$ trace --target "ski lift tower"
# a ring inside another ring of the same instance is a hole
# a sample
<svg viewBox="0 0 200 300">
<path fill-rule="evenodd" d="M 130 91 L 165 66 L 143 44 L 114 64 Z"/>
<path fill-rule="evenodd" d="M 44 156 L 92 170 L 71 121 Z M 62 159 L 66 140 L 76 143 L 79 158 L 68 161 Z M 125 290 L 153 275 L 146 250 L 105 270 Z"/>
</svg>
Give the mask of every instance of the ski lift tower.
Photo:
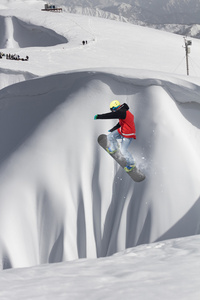
<svg viewBox="0 0 200 300">
<path fill-rule="evenodd" d="M 190 52 L 190 50 L 191 50 L 189 46 L 193 45 L 192 44 L 192 41 L 191 40 L 187 40 L 187 39 L 188 38 L 184 37 L 185 46 L 184 49 L 185 47 L 186 57 L 186 65 L 187 75 L 189 75 L 189 63 L 188 56 Z"/>
</svg>

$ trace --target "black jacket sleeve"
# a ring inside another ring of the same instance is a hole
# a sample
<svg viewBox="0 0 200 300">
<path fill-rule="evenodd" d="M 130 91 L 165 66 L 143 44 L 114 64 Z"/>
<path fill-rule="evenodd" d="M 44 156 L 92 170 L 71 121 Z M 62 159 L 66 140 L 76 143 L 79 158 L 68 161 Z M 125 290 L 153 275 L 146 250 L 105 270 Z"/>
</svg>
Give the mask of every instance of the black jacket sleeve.
<svg viewBox="0 0 200 300">
<path fill-rule="evenodd" d="M 126 112 L 115 111 L 117 112 L 113 112 L 102 114 L 98 114 L 98 117 L 96 118 L 101 119 L 125 119 L 126 115 Z"/>
<path fill-rule="evenodd" d="M 114 112 L 107 113 L 103 114 L 99 114 L 97 115 L 97 119 L 125 119 L 126 117 L 126 112 L 129 108 L 127 104 L 125 102 L 119 109 Z M 117 123 L 113 128 L 108 131 L 112 132 L 117 129 L 121 127 L 119 123 Z"/>
<path fill-rule="evenodd" d="M 115 111 L 116 112 L 112 112 L 103 114 L 99 114 L 97 115 L 97 119 L 125 119 L 126 117 L 126 112 L 129 108 L 127 104 L 125 103 L 122 105 L 121 105 L 120 109 Z"/>
<path fill-rule="evenodd" d="M 117 123 L 113 128 L 108 131 L 111 132 L 112 132 L 121 127 L 119 123 Z"/>
</svg>

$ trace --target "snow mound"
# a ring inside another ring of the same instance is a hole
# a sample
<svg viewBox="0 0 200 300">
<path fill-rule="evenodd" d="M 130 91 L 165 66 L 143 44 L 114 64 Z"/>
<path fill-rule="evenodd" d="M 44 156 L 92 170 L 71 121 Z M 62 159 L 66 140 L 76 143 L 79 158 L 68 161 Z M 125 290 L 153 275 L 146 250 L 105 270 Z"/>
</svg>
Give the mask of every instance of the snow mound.
<svg viewBox="0 0 200 300">
<path fill-rule="evenodd" d="M 200 233 L 200 221 L 198 212 L 200 204 L 199 193 L 199 178 L 197 174 L 200 166 L 199 151 L 200 143 L 199 94 L 200 86 L 179 79 L 155 76 L 147 77 L 145 72 L 120 70 L 113 72 L 92 70 L 87 71 L 57 74 L 16 84 L 0 91 L 0 138 L 2 142 L 0 154 L 0 234 L 3 268 L 22 267 L 51 262 L 57 262 L 79 258 L 93 258 L 110 255 L 126 248 L 167 238 L 181 237 Z M 97 144 L 98 135 L 105 132 L 117 122 L 112 121 L 93 120 L 94 114 L 108 111 L 110 99 L 117 99 L 121 102 L 127 102 L 131 110 L 135 114 L 137 137 L 131 148 L 137 163 L 146 175 L 146 180 L 138 185 L 134 183 Z"/>
<path fill-rule="evenodd" d="M 18 71 L 11 70 L 7 69 L 0 68 L 0 89 L 2 89 L 7 86 L 20 82 L 26 80 L 32 79 L 36 77 L 38 77 L 33 74 L 28 72 Z"/>
<path fill-rule="evenodd" d="M 51 29 L 25 22 L 14 16 L 0 16 L 0 49 L 10 48 L 14 48 L 37 47 L 45 47 L 54 46 L 59 44 L 68 43 L 67 39 L 61 35 L 60 35 Z"/>
</svg>

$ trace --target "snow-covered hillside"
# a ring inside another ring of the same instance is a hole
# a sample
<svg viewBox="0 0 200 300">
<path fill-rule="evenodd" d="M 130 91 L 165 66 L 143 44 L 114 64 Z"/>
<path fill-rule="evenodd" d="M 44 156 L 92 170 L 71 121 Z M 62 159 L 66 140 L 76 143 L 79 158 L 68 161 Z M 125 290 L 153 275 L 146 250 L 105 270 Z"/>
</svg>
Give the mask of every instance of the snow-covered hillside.
<svg viewBox="0 0 200 300">
<path fill-rule="evenodd" d="M 132 0 L 117 1 L 113 0 L 98 1 L 88 0 L 52 0 L 54 4 L 61 5 L 65 11 L 72 13 L 76 13 L 104 18 L 126 22 L 129 22 L 135 24 L 159 29 L 192 37 L 199 38 L 200 34 L 199 26 L 200 22 L 200 5 L 199 0 L 178 0 L 174 1 L 168 0 L 142 0 L 138 1 Z"/>
<path fill-rule="evenodd" d="M 172 23 L 182 24 L 199 23 L 200 19 L 199 14 L 200 8 L 200 4 L 198 0 L 174 0 L 176 1 L 168 0 L 141 0 L 137 1 L 133 0 L 102 0 L 98 1 L 90 0 L 52 0 L 51 2 L 61 5 L 73 7 L 81 7 L 96 8 L 119 15 L 120 14 L 128 19 L 134 19 L 149 23 L 157 24 Z"/>
<path fill-rule="evenodd" d="M 21 77 L 25 79 L 64 71 L 91 68 L 97 68 L 101 67 L 106 68 L 131 68 L 179 74 L 186 74 L 184 40 L 182 36 L 165 33 L 161 31 L 108 20 L 65 13 L 60 13 L 41 12 L 44 2 L 39 1 L 35 10 L 32 2 L 31 10 L 27 1 L 19 2 L 14 1 L 12 6 L 10 2 L 10 9 L 2 9 L 0 19 L 0 28 L 4 28 L 4 30 L 0 29 L 1 51 L 6 54 L 16 54 L 23 58 L 29 56 L 30 60 L 26 62 L 6 60 L 3 56 L 0 67 L 3 74 L 0 84 L 0 89 L 7 85 L 6 80 L 8 80 L 8 84 L 14 83 L 19 81 L 18 72 Z M 199 40 L 193 39 L 191 49 L 189 62 L 190 68 L 190 75 L 197 76 L 200 74 Z M 81 41 L 88 41 L 87 45 L 83 45 Z M 12 83 L 11 77 L 7 78 L 9 71 L 12 75 Z M 38 47 L 41 43 L 42 47 Z M 40 66 L 42 60 L 42 68 Z M 162 46 L 160 42 L 162 39 Z"/>
<path fill-rule="evenodd" d="M 1 52 L 15 54 L 21 57 L 30 56 L 28 61 L 6 59 L 4 55 L 1 60 L 0 121 L 0 252 L 2 269 L 29 267 L 44 264 L 48 265 L 25 269 L 2 271 L 0 275 L 0 299 L 55 299 L 79 299 L 87 294 L 89 299 L 119 299 L 123 293 L 127 298 L 135 292 L 138 300 L 145 299 L 145 293 L 149 290 L 149 299 L 177 299 L 178 290 L 182 299 L 198 299 L 198 280 L 197 276 L 198 246 L 200 230 L 200 180 L 198 175 L 200 166 L 200 112 L 199 51 L 200 41 L 193 39 L 190 61 L 191 76 L 186 76 L 183 40 L 181 36 L 129 24 L 78 15 L 63 13 L 42 12 L 43 1 L 8 1 L 4 0 L 0 8 L 1 38 Z M 115 99 L 127 103 L 135 116 L 137 138 L 130 147 L 136 162 L 146 176 L 145 182 L 134 183 L 124 171 L 97 144 L 98 135 L 106 132 L 116 123 L 112 120 L 94 120 L 94 114 L 108 111 L 110 102 Z M 178 282 L 178 272 L 181 265 L 182 274 L 188 272 L 189 281 L 186 276 L 181 276 L 183 284 Z M 99 273 L 93 286 L 87 281 Z M 162 263 L 161 279 L 158 292 L 159 267 Z M 55 286 L 55 282 L 62 282 L 63 278 L 66 284 Z M 167 261 L 174 267 L 172 276 Z M 109 257 L 121 250 L 121 254 Z M 80 258 L 86 259 L 65 263 Z M 133 280 L 139 289 L 132 285 Z M 40 276 L 45 279 L 37 281 Z M 125 250 L 140 245 L 139 247 Z"/>
</svg>

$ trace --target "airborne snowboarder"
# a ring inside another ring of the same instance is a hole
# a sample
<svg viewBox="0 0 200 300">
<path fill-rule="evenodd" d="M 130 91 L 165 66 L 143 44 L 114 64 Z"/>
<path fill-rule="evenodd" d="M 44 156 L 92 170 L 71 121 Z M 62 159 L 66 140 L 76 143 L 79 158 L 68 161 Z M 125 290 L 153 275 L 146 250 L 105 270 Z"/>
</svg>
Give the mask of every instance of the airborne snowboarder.
<svg viewBox="0 0 200 300">
<path fill-rule="evenodd" d="M 135 162 L 132 156 L 128 150 L 128 148 L 133 139 L 136 139 L 136 133 L 134 121 L 134 116 L 129 110 L 129 106 L 125 103 L 121 105 L 118 100 L 115 100 L 110 103 L 110 108 L 111 112 L 103 114 L 96 114 L 93 119 L 119 119 L 119 121 L 113 128 L 108 131 L 110 132 L 107 137 L 109 145 L 106 149 L 109 154 L 113 154 L 118 151 L 119 146 L 117 140 L 117 139 L 121 139 L 121 153 L 126 161 L 126 165 L 124 168 L 125 171 L 128 172 L 132 171 L 135 167 Z"/>
</svg>

